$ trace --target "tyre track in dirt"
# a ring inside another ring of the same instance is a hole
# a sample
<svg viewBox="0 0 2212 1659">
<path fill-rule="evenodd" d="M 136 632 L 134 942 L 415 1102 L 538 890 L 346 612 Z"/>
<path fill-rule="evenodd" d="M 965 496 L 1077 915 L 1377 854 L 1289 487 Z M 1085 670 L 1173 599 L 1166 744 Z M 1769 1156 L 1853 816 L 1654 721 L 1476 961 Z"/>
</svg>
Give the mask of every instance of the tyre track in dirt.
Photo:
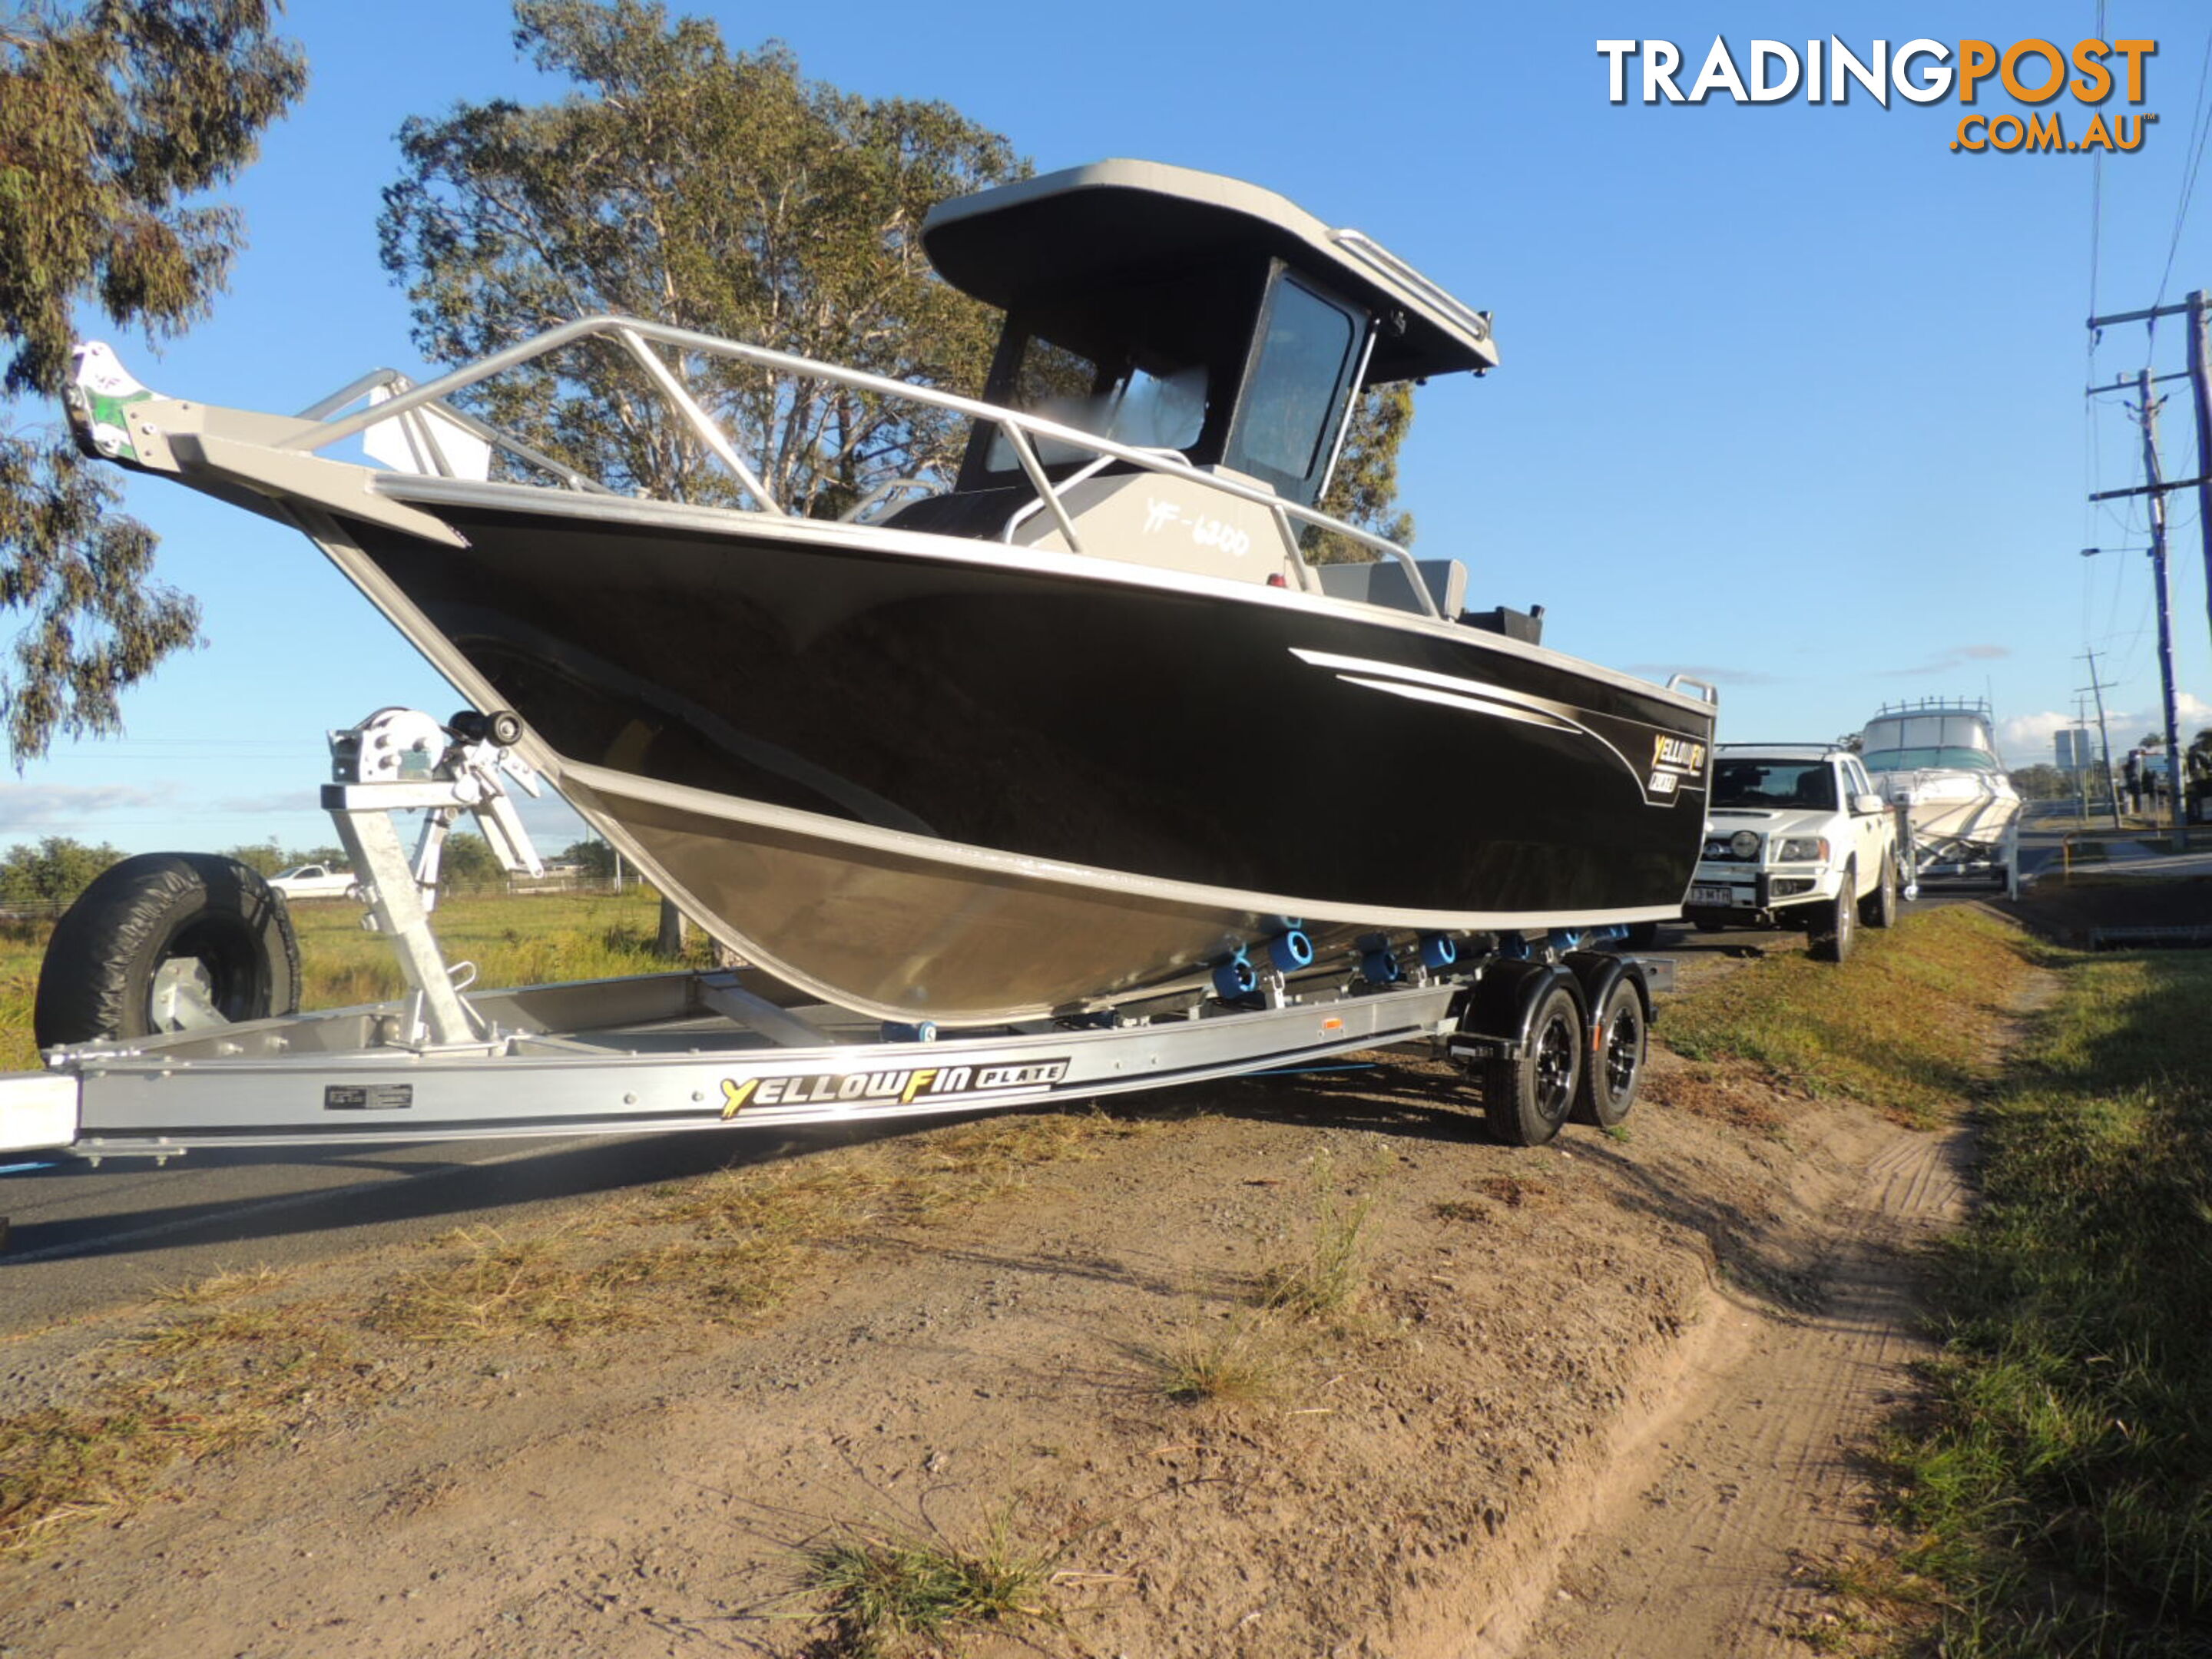
<svg viewBox="0 0 2212 1659">
<path fill-rule="evenodd" d="M 1854 1462 L 1895 1401 L 1912 1386 L 1909 1368 L 1933 1348 L 1917 1331 L 1917 1252 L 1964 1213 L 1969 1134 L 1896 1139 L 1869 1161 L 1863 1182 L 1839 1208 L 1835 1245 L 1820 1267 L 1817 1305 L 1797 1312 L 1716 1291 L 1704 1340 L 1672 1391 L 1624 1444 L 1591 1525 L 1567 1550 L 1550 1598 L 1523 1638 L 1488 1641 L 1476 1653 L 1526 1659 L 1591 1659 L 1616 1655 L 1647 1659 L 1757 1659 L 1804 1651 L 1802 1640 L 1831 1616 L 1808 1581 L 1811 1566 L 1869 1540 L 1870 1490 Z"/>
</svg>

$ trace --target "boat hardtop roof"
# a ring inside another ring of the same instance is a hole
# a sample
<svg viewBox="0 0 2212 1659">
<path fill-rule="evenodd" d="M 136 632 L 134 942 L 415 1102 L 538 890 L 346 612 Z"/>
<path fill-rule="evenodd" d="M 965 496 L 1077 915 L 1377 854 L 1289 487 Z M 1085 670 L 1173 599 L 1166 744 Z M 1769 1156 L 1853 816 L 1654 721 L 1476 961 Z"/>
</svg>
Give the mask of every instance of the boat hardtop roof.
<svg viewBox="0 0 2212 1659">
<path fill-rule="evenodd" d="M 1882 705 L 1861 733 L 1863 749 L 1870 756 L 1898 757 L 1898 763 L 1881 769 L 1988 768 L 1997 764 L 1991 704 L 1983 698 L 1930 698 Z"/>
<path fill-rule="evenodd" d="M 963 292 L 1010 311 L 1042 301 L 1251 254 L 1266 254 L 1328 285 L 1391 325 L 1378 331 L 1364 381 L 1370 384 L 1461 371 L 1483 372 L 1499 362 L 1486 313 L 1476 313 L 1358 231 L 1329 226 L 1273 191 L 1228 177 L 1152 161 L 1110 158 L 942 202 L 928 214 L 922 233 L 923 246 L 940 276 Z"/>
</svg>

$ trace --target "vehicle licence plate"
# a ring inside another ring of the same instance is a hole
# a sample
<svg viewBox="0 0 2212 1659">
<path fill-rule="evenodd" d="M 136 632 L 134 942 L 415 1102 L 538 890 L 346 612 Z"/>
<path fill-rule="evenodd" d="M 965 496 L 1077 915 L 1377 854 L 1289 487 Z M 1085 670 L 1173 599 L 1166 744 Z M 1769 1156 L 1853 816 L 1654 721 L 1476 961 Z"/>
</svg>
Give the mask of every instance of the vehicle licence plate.
<svg viewBox="0 0 2212 1659">
<path fill-rule="evenodd" d="M 1688 902 L 1697 905 L 1728 907 L 1734 903 L 1733 890 L 1725 886 L 1697 885 L 1692 888 Z"/>
</svg>

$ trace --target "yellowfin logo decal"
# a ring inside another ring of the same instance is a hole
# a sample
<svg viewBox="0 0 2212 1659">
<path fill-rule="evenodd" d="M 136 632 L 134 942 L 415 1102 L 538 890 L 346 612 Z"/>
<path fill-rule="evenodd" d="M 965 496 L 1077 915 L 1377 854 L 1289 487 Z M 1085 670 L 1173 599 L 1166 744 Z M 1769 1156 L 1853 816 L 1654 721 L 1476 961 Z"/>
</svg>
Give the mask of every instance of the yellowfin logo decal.
<svg viewBox="0 0 2212 1659">
<path fill-rule="evenodd" d="M 1682 781 L 1701 777 L 1705 767 L 1706 747 L 1702 742 L 1676 735 L 1661 734 L 1654 738 L 1652 769 L 1645 787 L 1649 796 L 1674 798 Z"/>
<path fill-rule="evenodd" d="M 916 1105 L 1049 1088 L 1065 1079 L 1070 1063 L 1065 1056 L 1046 1060 L 984 1066 L 953 1065 L 859 1072 L 817 1072 L 721 1081 L 724 1121 L 732 1120 L 750 1108 L 828 1106 Z"/>
</svg>

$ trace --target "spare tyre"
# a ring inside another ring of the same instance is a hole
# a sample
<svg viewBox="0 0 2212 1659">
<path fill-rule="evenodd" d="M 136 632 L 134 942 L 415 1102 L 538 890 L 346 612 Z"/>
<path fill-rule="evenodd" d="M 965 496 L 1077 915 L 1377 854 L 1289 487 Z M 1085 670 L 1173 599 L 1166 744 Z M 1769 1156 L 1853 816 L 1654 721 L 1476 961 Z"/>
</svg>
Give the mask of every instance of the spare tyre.
<svg viewBox="0 0 2212 1659">
<path fill-rule="evenodd" d="M 128 858 L 96 878 L 58 922 L 42 965 L 34 1006 L 34 1033 L 40 1048 L 101 1039 L 143 1037 L 168 1031 L 208 1028 L 297 1012 L 300 980 L 297 939 L 283 901 L 256 871 L 235 860 L 216 854 L 157 852 Z"/>
</svg>

